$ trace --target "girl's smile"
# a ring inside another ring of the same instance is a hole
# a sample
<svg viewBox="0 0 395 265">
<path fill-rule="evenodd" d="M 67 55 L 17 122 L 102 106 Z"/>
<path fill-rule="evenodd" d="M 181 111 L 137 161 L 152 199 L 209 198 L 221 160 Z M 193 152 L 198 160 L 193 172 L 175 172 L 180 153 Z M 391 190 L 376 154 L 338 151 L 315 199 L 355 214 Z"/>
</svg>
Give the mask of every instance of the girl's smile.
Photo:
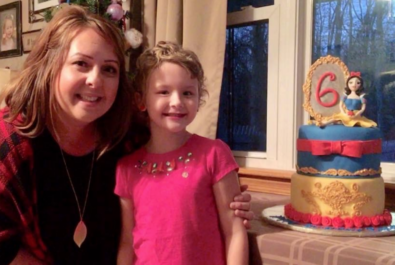
<svg viewBox="0 0 395 265">
<path fill-rule="evenodd" d="M 163 115 L 170 118 L 182 118 L 186 116 L 188 114 L 176 113 L 164 113 Z"/>
</svg>

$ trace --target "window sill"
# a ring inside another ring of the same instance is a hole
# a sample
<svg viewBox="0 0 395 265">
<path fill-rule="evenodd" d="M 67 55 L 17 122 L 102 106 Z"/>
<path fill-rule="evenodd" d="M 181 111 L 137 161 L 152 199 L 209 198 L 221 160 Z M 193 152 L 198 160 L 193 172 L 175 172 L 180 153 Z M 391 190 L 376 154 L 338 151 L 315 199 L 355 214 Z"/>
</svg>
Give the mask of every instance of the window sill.
<svg viewBox="0 0 395 265">
<path fill-rule="evenodd" d="M 290 183 L 291 177 L 294 171 L 279 170 L 268 169 L 248 168 L 239 168 L 240 184 L 246 184 L 249 186 L 248 190 L 251 191 L 262 192 L 274 194 L 286 195 L 290 195 Z"/>
</svg>

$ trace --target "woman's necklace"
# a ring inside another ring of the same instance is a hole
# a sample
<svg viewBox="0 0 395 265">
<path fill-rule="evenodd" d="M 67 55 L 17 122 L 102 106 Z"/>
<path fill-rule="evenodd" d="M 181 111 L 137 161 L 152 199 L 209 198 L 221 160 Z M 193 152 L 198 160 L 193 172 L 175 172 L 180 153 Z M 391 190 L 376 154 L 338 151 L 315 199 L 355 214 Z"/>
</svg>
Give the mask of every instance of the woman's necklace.
<svg viewBox="0 0 395 265">
<path fill-rule="evenodd" d="M 52 117 L 51 115 L 51 119 L 53 127 L 54 134 L 56 135 L 58 141 L 58 145 L 61 153 L 62 158 L 66 171 L 72 190 L 76 201 L 80 218 L 80 220 L 76 227 L 74 232 L 73 239 L 77 246 L 80 247 L 85 240 L 87 235 L 87 228 L 83 219 L 89 194 L 92 175 L 94 165 L 95 153 L 96 149 L 94 149 L 92 156 L 92 160 L 91 164 L 89 177 L 88 184 L 83 207 L 81 208 L 76 191 L 71 178 L 67 165 L 63 151 L 59 143 L 60 143 L 60 138 L 55 128 Z M 95 132 L 95 137 L 96 135 L 96 130 Z"/>
<path fill-rule="evenodd" d="M 77 245 L 79 248 L 85 240 L 87 235 L 87 228 L 83 220 L 84 215 L 88 198 L 90 187 L 91 182 L 95 156 L 95 149 L 93 152 L 89 178 L 84 204 L 82 210 L 79 202 L 78 197 L 73 184 L 67 165 L 64 155 L 63 151 L 59 144 L 59 146 L 63 161 L 69 181 L 76 200 L 79 214 L 80 218 L 80 220 L 75 229 L 73 237 L 74 241 Z"/>
</svg>

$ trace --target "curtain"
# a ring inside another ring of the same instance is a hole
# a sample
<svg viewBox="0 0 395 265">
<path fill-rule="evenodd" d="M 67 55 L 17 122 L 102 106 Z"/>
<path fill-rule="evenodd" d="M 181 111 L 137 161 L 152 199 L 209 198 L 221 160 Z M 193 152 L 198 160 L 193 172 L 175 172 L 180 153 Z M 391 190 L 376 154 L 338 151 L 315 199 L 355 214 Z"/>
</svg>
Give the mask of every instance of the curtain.
<svg viewBox="0 0 395 265">
<path fill-rule="evenodd" d="M 218 117 L 219 101 L 222 79 L 226 37 L 227 0 L 144 0 L 144 20 L 143 33 L 146 38 L 146 46 L 152 47 L 160 40 L 172 41 L 180 44 L 185 48 L 192 50 L 197 54 L 204 68 L 206 79 L 206 88 L 209 92 L 209 96 L 205 98 L 206 103 L 200 107 L 198 114 L 194 121 L 188 127 L 188 131 L 207 137 L 214 139 L 216 135 Z"/>
</svg>

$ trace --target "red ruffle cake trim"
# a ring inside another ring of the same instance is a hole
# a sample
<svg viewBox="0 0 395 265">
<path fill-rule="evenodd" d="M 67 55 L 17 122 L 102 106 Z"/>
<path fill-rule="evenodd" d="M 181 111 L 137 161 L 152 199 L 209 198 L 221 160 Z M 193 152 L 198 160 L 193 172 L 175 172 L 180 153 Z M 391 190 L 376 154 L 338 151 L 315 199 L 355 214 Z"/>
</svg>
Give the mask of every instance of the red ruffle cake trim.
<svg viewBox="0 0 395 265">
<path fill-rule="evenodd" d="M 372 216 L 357 216 L 342 218 L 338 216 L 334 217 L 322 216 L 319 214 L 302 213 L 297 211 L 293 208 L 291 204 L 284 205 L 284 213 L 286 217 L 292 220 L 300 223 L 311 224 L 319 226 L 339 228 L 343 227 L 346 228 L 354 228 L 386 226 L 391 225 L 392 221 L 392 217 L 390 212 L 388 210 L 384 210 L 383 214 Z"/>
</svg>

